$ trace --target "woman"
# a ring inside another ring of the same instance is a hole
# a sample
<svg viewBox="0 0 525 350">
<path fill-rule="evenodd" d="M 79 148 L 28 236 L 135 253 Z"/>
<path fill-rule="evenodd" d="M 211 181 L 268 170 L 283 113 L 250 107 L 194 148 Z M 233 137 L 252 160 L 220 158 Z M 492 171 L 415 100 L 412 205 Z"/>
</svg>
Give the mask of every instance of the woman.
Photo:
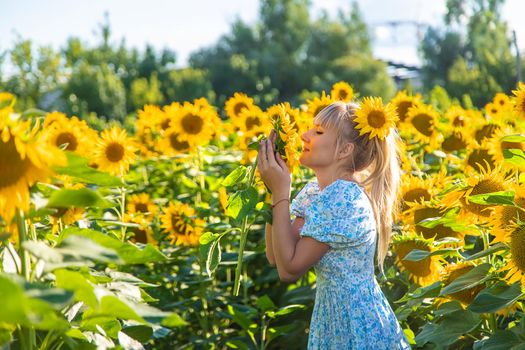
<svg viewBox="0 0 525 350">
<path fill-rule="evenodd" d="M 271 134 L 270 139 L 261 141 L 258 157 L 258 167 L 261 177 L 272 193 L 273 225 L 266 225 L 266 251 L 269 262 L 276 265 L 281 280 L 290 282 L 296 280 L 314 266 L 317 278 L 316 298 L 310 326 L 308 349 L 390 349 L 410 349 L 408 342 L 374 275 L 374 256 L 377 242 L 377 260 L 381 273 L 391 236 L 392 214 L 395 208 L 400 173 L 396 149 L 396 134 L 393 126 L 383 133 L 364 128 L 356 117 L 360 106 L 351 103 L 335 102 L 322 110 L 314 119 L 314 126 L 301 136 L 304 146 L 300 159 L 301 164 L 312 169 L 317 179 L 308 183 L 299 193 L 289 207 L 291 176 L 285 163 L 274 149 L 275 134 Z M 361 183 L 356 178 L 367 170 L 371 174 Z M 294 221 L 290 221 L 290 214 L 296 215 Z M 370 195 L 365 188 L 371 188 Z"/>
</svg>

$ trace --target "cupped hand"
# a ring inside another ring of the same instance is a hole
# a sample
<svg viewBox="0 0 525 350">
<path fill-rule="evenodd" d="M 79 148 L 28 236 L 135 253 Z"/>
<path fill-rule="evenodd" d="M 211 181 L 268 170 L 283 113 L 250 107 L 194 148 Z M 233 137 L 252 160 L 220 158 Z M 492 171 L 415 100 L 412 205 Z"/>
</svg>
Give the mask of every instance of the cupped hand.
<svg viewBox="0 0 525 350">
<path fill-rule="evenodd" d="M 259 143 L 258 162 L 258 168 L 261 178 L 272 193 L 275 198 L 288 198 L 290 194 L 291 180 L 291 175 L 285 162 L 275 148 L 276 133 L 272 130 L 268 139 L 264 139 Z"/>
</svg>

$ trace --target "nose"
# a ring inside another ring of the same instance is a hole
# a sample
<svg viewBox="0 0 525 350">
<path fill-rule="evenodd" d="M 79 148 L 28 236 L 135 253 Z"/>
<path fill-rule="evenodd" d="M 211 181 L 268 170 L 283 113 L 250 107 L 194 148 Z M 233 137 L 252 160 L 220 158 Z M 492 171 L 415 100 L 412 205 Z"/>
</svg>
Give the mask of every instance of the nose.
<svg viewBox="0 0 525 350">
<path fill-rule="evenodd" d="M 307 132 L 302 133 L 300 138 L 301 138 L 302 141 L 306 143 L 308 142 L 308 138 L 307 138 L 309 131 L 305 131 Z"/>
</svg>

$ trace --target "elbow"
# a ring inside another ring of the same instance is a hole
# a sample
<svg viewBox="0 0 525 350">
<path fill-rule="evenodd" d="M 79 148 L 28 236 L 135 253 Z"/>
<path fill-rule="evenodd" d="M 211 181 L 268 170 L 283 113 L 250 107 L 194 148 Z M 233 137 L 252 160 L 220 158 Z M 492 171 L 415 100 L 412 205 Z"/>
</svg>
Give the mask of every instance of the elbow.
<svg viewBox="0 0 525 350">
<path fill-rule="evenodd" d="M 295 275 L 284 272 L 279 271 L 279 278 L 281 282 L 289 283 L 293 283 L 297 281 L 300 277 L 300 275 Z"/>
</svg>

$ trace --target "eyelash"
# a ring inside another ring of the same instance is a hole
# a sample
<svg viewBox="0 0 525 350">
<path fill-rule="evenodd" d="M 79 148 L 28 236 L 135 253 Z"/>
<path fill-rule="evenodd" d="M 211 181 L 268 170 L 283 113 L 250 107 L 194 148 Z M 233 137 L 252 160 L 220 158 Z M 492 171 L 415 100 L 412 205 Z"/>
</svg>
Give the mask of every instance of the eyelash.
<svg viewBox="0 0 525 350">
<path fill-rule="evenodd" d="M 316 130 L 316 134 L 323 134 L 323 132 L 317 131 Z"/>
</svg>

